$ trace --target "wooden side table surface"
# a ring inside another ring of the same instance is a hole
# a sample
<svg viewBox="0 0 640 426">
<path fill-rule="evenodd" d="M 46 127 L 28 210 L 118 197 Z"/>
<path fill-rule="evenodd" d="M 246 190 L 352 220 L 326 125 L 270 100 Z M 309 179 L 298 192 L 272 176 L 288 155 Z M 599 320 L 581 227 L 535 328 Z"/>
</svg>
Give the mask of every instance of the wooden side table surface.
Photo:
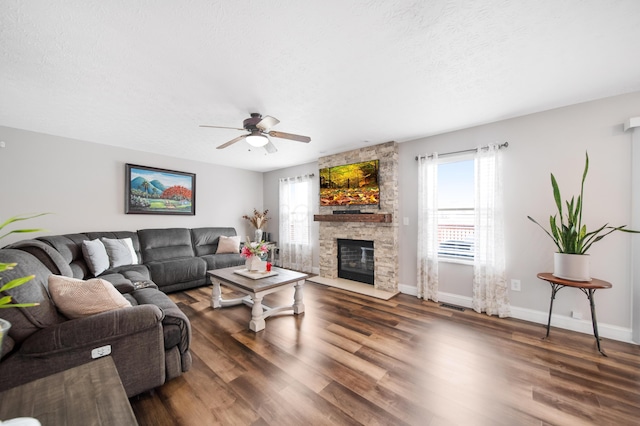
<svg viewBox="0 0 640 426">
<path fill-rule="evenodd" d="M 38 419 L 42 425 L 138 425 L 115 366 L 111 357 L 104 357 L 83 365 L 36 380 L 0 393 L 0 420 L 6 420 L 18 417 L 32 417 Z"/>
</svg>

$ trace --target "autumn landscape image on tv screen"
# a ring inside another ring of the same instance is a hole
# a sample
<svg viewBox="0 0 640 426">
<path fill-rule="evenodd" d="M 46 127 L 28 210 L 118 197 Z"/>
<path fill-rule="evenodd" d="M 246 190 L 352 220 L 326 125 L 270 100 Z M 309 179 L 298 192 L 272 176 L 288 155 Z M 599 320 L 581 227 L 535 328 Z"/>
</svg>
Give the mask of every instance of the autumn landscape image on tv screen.
<svg viewBox="0 0 640 426">
<path fill-rule="evenodd" d="M 379 204 L 379 191 L 378 174 L 379 160 L 371 160 L 371 161 L 325 168 L 320 170 L 320 202 L 322 206 L 359 205 L 375 205 Z"/>
</svg>

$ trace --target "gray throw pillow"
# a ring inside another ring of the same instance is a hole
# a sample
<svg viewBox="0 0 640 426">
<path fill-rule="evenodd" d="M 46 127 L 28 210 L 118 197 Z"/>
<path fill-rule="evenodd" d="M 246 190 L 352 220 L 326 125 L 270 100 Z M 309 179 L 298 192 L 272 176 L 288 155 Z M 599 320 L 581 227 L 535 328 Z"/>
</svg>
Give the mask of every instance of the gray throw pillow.
<svg viewBox="0 0 640 426">
<path fill-rule="evenodd" d="M 138 263 L 131 239 L 132 238 L 120 239 L 101 238 L 101 240 L 104 244 L 110 261 L 110 267 L 113 268 L 118 266 L 129 265 Z"/>
<path fill-rule="evenodd" d="M 110 262 L 105 246 L 99 239 L 88 241 L 83 241 L 82 250 L 87 265 L 94 276 L 97 276 L 109 268 Z"/>
</svg>

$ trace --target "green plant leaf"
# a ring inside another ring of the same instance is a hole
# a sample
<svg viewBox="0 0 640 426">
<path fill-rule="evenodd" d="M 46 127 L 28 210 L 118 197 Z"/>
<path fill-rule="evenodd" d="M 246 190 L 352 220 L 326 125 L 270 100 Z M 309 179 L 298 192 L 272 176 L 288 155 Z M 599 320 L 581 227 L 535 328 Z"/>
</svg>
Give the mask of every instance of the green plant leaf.
<svg viewBox="0 0 640 426">
<path fill-rule="evenodd" d="M 13 269 L 17 264 L 18 263 L 0 263 L 0 272 Z"/>
<path fill-rule="evenodd" d="M 29 275 L 31 276 L 20 277 L 22 278 L 17 278 L 5 284 L 1 287 L 0 288 L 0 292 L 7 291 L 11 289 L 19 286 L 35 278 L 35 275 Z"/>
<path fill-rule="evenodd" d="M 39 303 L 27 303 L 13 304 L 7 303 L 9 304 L 4 304 L 0 303 L 0 308 L 10 308 L 17 307 L 15 308 L 22 307 L 28 307 L 39 306 Z"/>
<path fill-rule="evenodd" d="M 29 215 L 25 216 L 21 215 L 14 216 L 6 220 L 4 223 L 0 224 L 0 229 L 2 229 L 8 225 L 15 222 L 19 221 L 26 220 L 50 214 L 51 213 L 38 213 L 40 214 Z"/>
<path fill-rule="evenodd" d="M 562 205 L 560 191 L 556 180 L 554 175 L 552 173 L 551 176 L 551 180 L 553 191 L 554 199 L 562 222 Z"/>
<path fill-rule="evenodd" d="M 527 216 L 528 219 L 540 227 L 554 242 L 558 248 L 560 251 L 561 249 L 556 238 L 553 237 L 546 229 L 530 216 Z"/>
</svg>

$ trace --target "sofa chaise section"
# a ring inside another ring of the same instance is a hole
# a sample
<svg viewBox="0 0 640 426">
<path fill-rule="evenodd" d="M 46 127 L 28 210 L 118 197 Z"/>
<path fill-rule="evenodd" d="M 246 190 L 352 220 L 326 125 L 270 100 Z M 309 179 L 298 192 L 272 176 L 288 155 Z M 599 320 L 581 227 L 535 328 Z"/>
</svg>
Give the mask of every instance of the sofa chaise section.
<svg viewBox="0 0 640 426">
<path fill-rule="evenodd" d="M 69 319 L 59 312 L 48 291 L 48 277 L 52 274 L 37 258 L 25 251 L 3 248 L 0 252 L 0 263 L 18 263 L 14 269 L 2 273 L 3 281 L 33 274 L 35 278 L 19 287 L 10 290 L 1 296 L 11 295 L 14 303 L 38 302 L 38 306 L 23 308 L 12 308 L 0 309 L 0 316 L 12 324 L 8 334 L 4 339 L 0 364 L 0 391 L 89 362 L 93 359 L 92 350 L 108 346 L 126 392 L 129 397 L 136 395 L 161 385 L 169 378 L 176 375 L 175 369 L 168 368 L 165 353 L 174 351 L 165 347 L 169 344 L 163 323 L 167 309 L 162 303 L 172 303 L 167 296 L 156 290 L 157 295 L 166 298 L 161 304 L 144 303 L 147 296 L 134 291 L 128 296 L 129 300 L 139 298 L 142 303 L 137 302 L 130 307 L 112 310 L 76 319 Z M 179 345 L 188 348 L 189 330 L 179 338 L 172 338 Z M 190 365 L 191 358 L 187 348 L 185 357 L 189 359 L 182 362 L 180 372 Z M 169 354 L 169 363 L 175 363 L 174 356 Z M 190 327 L 186 321 L 181 327 Z M 143 289 L 152 292 L 153 288 Z"/>
</svg>

